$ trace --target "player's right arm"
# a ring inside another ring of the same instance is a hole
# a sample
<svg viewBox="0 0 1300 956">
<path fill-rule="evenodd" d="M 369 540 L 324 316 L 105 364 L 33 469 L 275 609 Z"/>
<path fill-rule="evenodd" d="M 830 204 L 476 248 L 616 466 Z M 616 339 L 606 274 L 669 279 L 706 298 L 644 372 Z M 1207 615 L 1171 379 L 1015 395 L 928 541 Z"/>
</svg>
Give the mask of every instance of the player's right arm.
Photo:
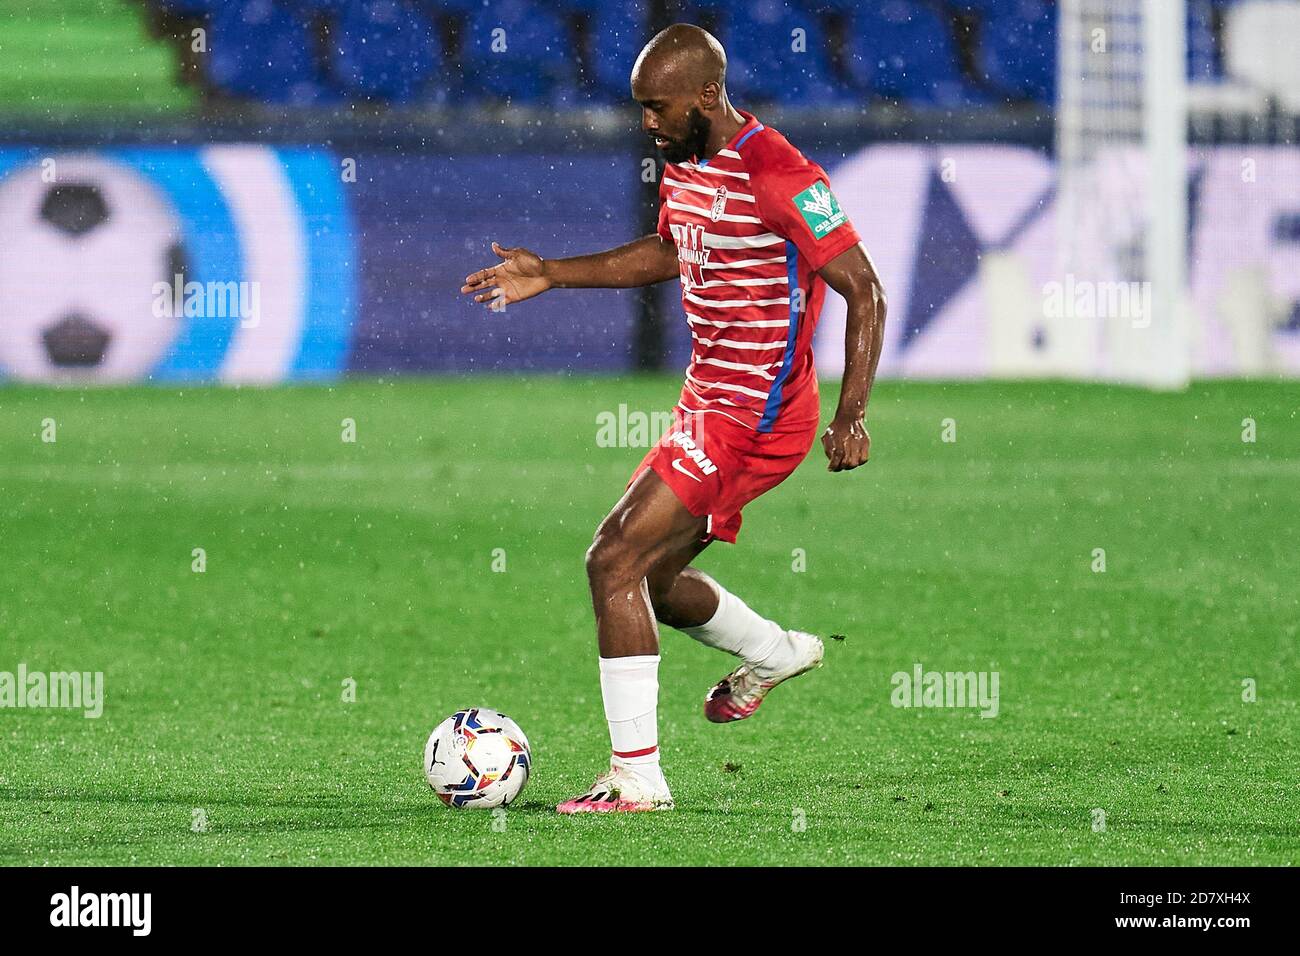
<svg viewBox="0 0 1300 956">
<path fill-rule="evenodd" d="M 505 248 L 494 242 L 491 247 L 503 262 L 468 275 L 460 291 L 473 295 L 474 300 L 495 309 L 536 296 L 552 288 L 632 288 L 654 284 L 679 276 L 676 246 L 655 233 L 611 250 L 572 258 L 545 259 L 524 248 Z"/>
</svg>

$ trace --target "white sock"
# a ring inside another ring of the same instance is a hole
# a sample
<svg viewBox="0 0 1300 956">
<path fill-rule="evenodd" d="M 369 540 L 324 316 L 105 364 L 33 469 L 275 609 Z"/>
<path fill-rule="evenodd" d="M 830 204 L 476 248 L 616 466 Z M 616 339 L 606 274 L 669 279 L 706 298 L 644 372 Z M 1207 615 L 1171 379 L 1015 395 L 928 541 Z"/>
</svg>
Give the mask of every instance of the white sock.
<svg viewBox="0 0 1300 956">
<path fill-rule="evenodd" d="M 795 651 L 785 629 L 778 624 L 762 617 L 716 582 L 708 579 L 718 594 L 718 607 L 713 617 L 700 626 L 680 628 L 684 633 L 707 646 L 722 650 L 739 657 L 761 674 L 776 673 L 793 665 Z"/>
<path fill-rule="evenodd" d="M 656 788 L 662 781 L 657 735 L 658 654 L 628 657 L 599 659 L 601 688 L 613 753 L 612 764 L 628 770 Z"/>
</svg>

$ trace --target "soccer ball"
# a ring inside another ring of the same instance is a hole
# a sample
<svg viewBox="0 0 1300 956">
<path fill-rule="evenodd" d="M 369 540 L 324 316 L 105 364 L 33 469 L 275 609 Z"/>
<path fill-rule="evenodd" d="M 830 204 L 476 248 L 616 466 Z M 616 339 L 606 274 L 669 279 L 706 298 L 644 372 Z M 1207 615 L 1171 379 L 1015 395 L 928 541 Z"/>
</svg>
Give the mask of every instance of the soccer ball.
<svg viewBox="0 0 1300 956">
<path fill-rule="evenodd" d="M 429 737 L 425 750 L 424 766 L 429 785 L 446 805 L 458 808 L 491 808 L 507 805 L 517 797 L 527 782 L 531 768 L 531 752 L 526 736 L 511 718 L 490 709 L 480 707 L 458 711 L 438 725 Z"/>
<path fill-rule="evenodd" d="M 0 180 L 0 235 L 5 241 L 0 257 L 0 372 L 22 379 L 51 382 L 96 382 L 136 380 L 152 370 L 179 335 L 182 320 L 155 308 L 156 284 L 171 284 L 186 271 L 182 221 L 168 196 L 138 172 L 122 163 L 95 155 L 67 155 L 17 169 Z"/>
</svg>

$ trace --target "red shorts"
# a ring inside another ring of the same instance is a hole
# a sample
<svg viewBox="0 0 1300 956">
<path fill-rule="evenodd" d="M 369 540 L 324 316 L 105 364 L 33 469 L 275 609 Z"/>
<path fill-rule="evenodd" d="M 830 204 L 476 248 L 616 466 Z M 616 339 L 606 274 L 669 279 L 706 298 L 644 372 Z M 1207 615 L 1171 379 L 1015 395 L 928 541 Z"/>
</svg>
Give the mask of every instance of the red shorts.
<svg viewBox="0 0 1300 956">
<path fill-rule="evenodd" d="M 675 408 L 672 426 L 646 455 L 628 482 L 629 487 L 647 468 L 652 468 L 670 487 L 692 515 L 708 518 L 705 540 L 715 539 L 734 544 L 742 522 L 741 509 L 748 503 L 779 484 L 794 471 L 810 450 L 819 427 L 815 419 L 808 428 L 794 431 L 759 433 L 718 413 L 685 413 Z"/>
</svg>

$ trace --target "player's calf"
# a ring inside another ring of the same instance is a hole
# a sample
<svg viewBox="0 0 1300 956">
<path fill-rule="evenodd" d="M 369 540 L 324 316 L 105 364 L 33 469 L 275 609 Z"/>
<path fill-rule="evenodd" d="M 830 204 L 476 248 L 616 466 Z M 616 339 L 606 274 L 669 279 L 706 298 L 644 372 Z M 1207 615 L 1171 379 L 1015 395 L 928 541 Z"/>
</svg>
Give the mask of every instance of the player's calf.
<svg viewBox="0 0 1300 956">
<path fill-rule="evenodd" d="M 788 650 L 783 666 L 776 668 L 769 666 L 755 668 L 745 663 L 716 684 L 706 695 L 704 710 L 707 720 L 718 723 L 726 723 L 747 718 L 756 711 L 770 690 L 781 683 L 821 665 L 824 653 L 823 642 L 814 635 L 789 630 L 785 635 L 785 644 Z"/>
<path fill-rule="evenodd" d="M 649 594 L 656 618 L 661 623 L 679 630 L 690 627 L 697 627 L 706 623 L 716 614 L 718 603 L 718 593 L 714 582 L 705 574 L 693 568 L 676 566 L 666 573 L 663 568 L 657 568 L 648 575 L 647 582 Z"/>
<path fill-rule="evenodd" d="M 821 640 L 812 635 L 785 629 L 775 622 L 761 617 L 737 597 L 705 575 L 693 572 L 717 593 L 717 609 L 705 623 L 695 626 L 679 627 L 683 632 L 704 644 L 730 653 L 742 659 L 743 665 L 714 686 L 706 696 L 705 715 L 713 722 L 728 722 L 746 718 L 756 710 L 768 692 L 778 684 L 820 665 L 824 653 Z"/>
</svg>

